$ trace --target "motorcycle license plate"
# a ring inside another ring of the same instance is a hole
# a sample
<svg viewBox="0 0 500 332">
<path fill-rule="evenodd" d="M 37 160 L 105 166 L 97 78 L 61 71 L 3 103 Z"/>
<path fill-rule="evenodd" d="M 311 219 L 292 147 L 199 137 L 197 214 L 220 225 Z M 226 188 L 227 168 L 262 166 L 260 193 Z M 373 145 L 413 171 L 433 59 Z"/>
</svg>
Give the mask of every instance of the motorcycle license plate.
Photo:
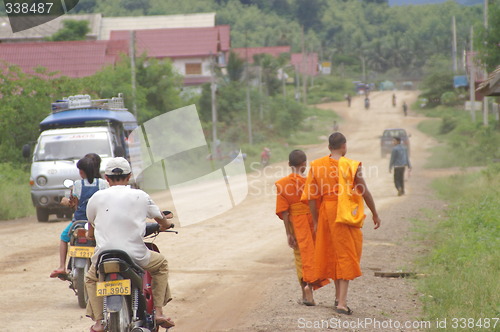
<svg viewBox="0 0 500 332">
<path fill-rule="evenodd" d="M 131 295 L 131 283 L 129 279 L 124 279 L 122 280 L 118 280 L 102 282 L 97 282 L 97 293 L 96 291 L 97 296 L 123 295 Z"/>
<path fill-rule="evenodd" d="M 89 258 L 93 256 L 95 248 L 93 247 L 70 246 L 68 249 L 68 253 L 70 257 Z"/>
</svg>

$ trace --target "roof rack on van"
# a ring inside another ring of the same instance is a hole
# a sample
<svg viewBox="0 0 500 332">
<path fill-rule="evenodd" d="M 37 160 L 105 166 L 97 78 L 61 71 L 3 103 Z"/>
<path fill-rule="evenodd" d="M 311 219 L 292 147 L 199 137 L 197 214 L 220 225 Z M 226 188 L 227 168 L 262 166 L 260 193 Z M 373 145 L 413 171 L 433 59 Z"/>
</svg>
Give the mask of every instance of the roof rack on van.
<svg viewBox="0 0 500 332">
<path fill-rule="evenodd" d="M 63 97 L 62 100 L 59 100 L 51 104 L 52 113 L 56 113 L 69 110 L 80 109 L 93 108 L 111 110 L 128 110 L 125 107 L 122 93 L 119 93 L 117 97 L 114 97 L 106 99 L 98 99 L 92 100 L 90 95 L 76 95 L 67 97 Z"/>
</svg>

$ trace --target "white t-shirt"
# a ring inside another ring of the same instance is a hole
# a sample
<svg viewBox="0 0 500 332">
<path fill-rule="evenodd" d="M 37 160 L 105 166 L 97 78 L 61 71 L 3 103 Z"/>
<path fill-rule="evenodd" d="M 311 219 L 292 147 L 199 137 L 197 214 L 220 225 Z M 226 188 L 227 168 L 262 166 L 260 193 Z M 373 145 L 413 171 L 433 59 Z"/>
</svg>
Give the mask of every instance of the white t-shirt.
<svg viewBox="0 0 500 332">
<path fill-rule="evenodd" d="M 95 265 L 99 254 L 106 250 L 118 249 L 127 252 L 129 255 L 139 266 L 144 267 L 149 263 L 150 257 L 150 253 L 143 241 L 143 237 L 145 233 L 146 222 L 146 218 L 153 218 L 157 217 L 162 218 L 162 214 L 160 210 L 151 199 L 148 194 L 141 190 L 133 189 L 128 186 L 120 185 L 96 192 L 89 200 L 87 208 L 87 213 L 88 221 L 95 227 L 96 248 L 92 261 Z"/>
</svg>

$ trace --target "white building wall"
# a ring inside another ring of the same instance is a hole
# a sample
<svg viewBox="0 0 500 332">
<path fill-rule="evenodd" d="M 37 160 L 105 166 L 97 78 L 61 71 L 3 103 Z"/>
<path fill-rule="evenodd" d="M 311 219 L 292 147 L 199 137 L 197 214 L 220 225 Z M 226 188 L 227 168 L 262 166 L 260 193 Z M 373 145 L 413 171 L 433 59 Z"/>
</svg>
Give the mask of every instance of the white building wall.
<svg viewBox="0 0 500 332">
<path fill-rule="evenodd" d="M 195 75 L 198 76 L 210 76 L 211 74 L 210 62 L 210 58 L 203 58 L 199 57 L 201 58 L 177 58 L 173 60 L 173 65 L 179 74 L 186 76 L 185 67 L 186 63 L 202 63 L 202 71 L 201 75 Z"/>
</svg>

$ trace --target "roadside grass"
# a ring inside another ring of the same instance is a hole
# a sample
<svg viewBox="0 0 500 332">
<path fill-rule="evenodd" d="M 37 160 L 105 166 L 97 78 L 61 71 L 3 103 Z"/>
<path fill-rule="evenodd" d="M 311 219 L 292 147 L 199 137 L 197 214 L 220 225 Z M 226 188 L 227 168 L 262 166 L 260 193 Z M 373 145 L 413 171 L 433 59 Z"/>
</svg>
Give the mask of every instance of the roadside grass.
<svg viewBox="0 0 500 332">
<path fill-rule="evenodd" d="M 473 330 L 493 330 L 493 318 L 500 316 L 500 282 L 498 281 L 500 268 L 500 211 L 499 207 L 500 189 L 500 165 L 492 164 L 486 169 L 478 173 L 453 176 L 435 180 L 433 186 L 440 197 L 450 202 L 445 218 L 429 218 L 425 221 L 420 220 L 414 223 L 419 239 L 423 237 L 433 247 L 417 263 L 421 272 L 428 276 L 418 280 L 417 286 L 424 295 L 423 299 L 425 319 L 432 321 L 447 318 L 449 328 L 453 318 L 469 318 L 474 320 L 474 325 L 466 325 L 464 329 Z M 485 327 L 489 318 L 490 328 Z M 497 321 L 497 329 L 500 328 L 500 322 Z M 442 213 L 435 210 L 435 214 Z"/>
<path fill-rule="evenodd" d="M 489 126 L 485 127 L 479 120 L 474 124 L 470 119 L 470 115 L 463 110 L 440 106 L 429 110 L 425 109 L 419 111 L 430 118 L 420 123 L 418 127 L 419 130 L 435 138 L 440 144 L 431 150 L 432 155 L 424 167 L 429 168 L 465 167 L 486 165 L 492 161 L 500 158 L 500 131 L 496 122 L 492 119 Z"/>
<path fill-rule="evenodd" d="M 35 210 L 31 202 L 29 179 L 29 172 L 21 167 L 8 163 L 0 163 L 0 220 L 5 220 L 12 219 L 34 214 Z"/>
</svg>

